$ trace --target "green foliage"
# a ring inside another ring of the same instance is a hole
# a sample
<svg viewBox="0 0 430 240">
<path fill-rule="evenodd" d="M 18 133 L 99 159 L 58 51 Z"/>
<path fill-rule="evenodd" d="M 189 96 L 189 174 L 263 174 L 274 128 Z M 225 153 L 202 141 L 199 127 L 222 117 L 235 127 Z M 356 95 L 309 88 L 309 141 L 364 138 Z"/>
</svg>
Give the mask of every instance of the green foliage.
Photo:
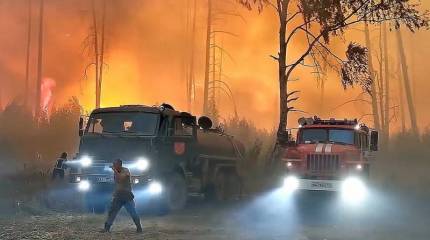
<svg viewBox="0 0 430 240">
<path fill-rule="evenodd" d="M 35 167 L 47 169 L 51 167 L 59 153 L 65 151 L 73 154 L 78 143 L 78 137 L 77 124 L 82 110 L 76 98 L 72 98 L 67 104 L 58 108 L 54 109 L 49 117 L 46 115 L 37 122 L 33 117 L 31 112 L 25 107 L 15 102 L 13 102 L 0 113 L 0 160 L 6 162 L 11 166 L 15 164 L 15 168 L 22 169 L 25 165 L 26 169 Z"/>
<path fill-rule="evenodd" d="M 407 132 L 394 134 L 390 139 L 389 148 L 378 153 L 377 157 L 373 163 L 371 173 L 373 179 L 376 183 L 380 183 L 382 187 L 396 191 L 401 191 L 410 194 L 418 195 L 421 197 L 430 197 L 430 193 L 428 190 L 428 186 L 430 183 L 430 176 L 428 172 L 430 165 L 428 158 L 430 154 L 430 131 L 426 130 L 418 139 L 413 132 Z"/>
<path fill-rule="evenodd" d="M 224 128 L 226 133 L 233 136 L 238 140 L 244 144 L 246 153 L 245 152 L 245 156 L 247 168 L 257 168 L 261 167 L 265 165 L 267 160 L 273 149 L 274 142 L 275 136 L 275 130 L 269 131 L 262 129 L 258 129 L 252 122 L 245 119 L 233 118 L 229 118 L 224 124 Z"/>
<path fill-rule="evenodd" d="M 367 49 L 355 43 L 351 43 L 348 47 L 346 54 L 348 60 L 343 63 L 341 71 L 341 80 L 342 84 L 345 89 L 349 86 L 359 85 L 366 93 L 372 94 L 371 92 L 372 80 L 369 68 L 368 61 L 368 56 Z"/>
<path fill-rule="evenodd" d="M 252 192 L 264 190 L 267 184 L 268 179 L 267 168 L 274 146 L 276 137 L 276 133 L 275 129 L 268 131 L 264 129 L 258 129 L 252 122 L 242 118 L 230 118 L 224 122 L 224 128 L 226 133 L 234 136 L 234 138 L 242 142 L 245 148 L 244 161 L 239 166 L 239 172 L 242 178 L 245 187 L 244 192 Z"/>
<path fill-rule="evenodd" d="M 275 9 L 280 21 L 280 32 L 286 32 L 286 41 L 285 45 L 288 45 L 292 37 L 299 34 L 305 34 L 308 41 L 308 45 L 299 58 L 290 61 L 284 71 L 286 71 L 286 79 L 278 79 L 281 81 L 288 80 L 293 70 L 298 66 L 303 65 L 305 58 L 311 57 L 314 63 L 316 72 L 323 71 L 322 65 L 329 62 L 328 56 L 335 58 L 342 67 L 341 74 L 344 87 L 348 85 L 352 86 L 355 84 L 359 85 L 366 91 L 370 93 L 369 88 L 370 75 L 362 62 L 365 58 L 366 54 L 359 54 L 360 47 L 355 44 L 351 44 L 348 49 L 347 54 L 348 59 L 346 64 L 338 57 L 333 54 L 327 45 L 330 41 L 330 37 L 335 36 L 341 36 L 348 27 L 361 23 L 378 24 L 384 22 L 388 22 L 390 28 L 398 29 L 402 25 L 406 27 L 411 31 L 429 27 L 429 11 L 420 12 L 417 10 L 420 4 L 415 4 L 408 0 L 289 0 L 275 0 L 276 4 L 266 0 L 239 0 L 239 3 L 250 10 L 255 6 L 261 11 L 266 6 L 270 6 Z M 286 59 L 286 53 L 276 59 Z M 359 75 L 361 79 L 354 79 L 355 74 Z M 329 64 L 334 70 L 336 70 L 336 65 Z M 280 95 L 282 99 L 285 93 L 281 92 Z M 297 21 L 299 15 L 303 20 Z M 359 62 L 352 62 L 357 59 Z M 289 108 L 286 105 L 281 107 Z M 289 31 L 286 31 L 287 25 Z"/>
</svg>

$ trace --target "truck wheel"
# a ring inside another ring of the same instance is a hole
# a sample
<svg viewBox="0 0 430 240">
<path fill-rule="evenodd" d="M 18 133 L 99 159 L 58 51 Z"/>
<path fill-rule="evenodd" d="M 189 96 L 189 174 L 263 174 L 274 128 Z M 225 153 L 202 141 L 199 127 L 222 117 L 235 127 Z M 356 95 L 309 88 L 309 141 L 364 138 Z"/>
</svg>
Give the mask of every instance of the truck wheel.
<svg viewBox="0 0 430 240">
<path fill-rule="evenodd" d="M 167 187 L 165 195 L 165 204 L 168 210 L 171 211 L 179 210 L 184 208 L 186 204 L 188 196 L 187 187 L 185 180 L 182 176 L 176 173 L 171 177 L 170 177 L 167 183 Z"/>
<path fill-rule="evenodd" d="M 218 172 L 216 176 L 215 181 L 213 185 L 209 186 L 206 192 L 206 199 L 214 201 L 220 201 L 236 199 L 240 194 L 241 184 L 239 176 L 232 170 L 229 169 Z"/>
<path fill-rule="evenodd" d="M 232 171 L 227 171 L 225 177 L 225 181 L 224 192 L 225 200 L 230 200 L 237 199 L 240 197 L 241 191 L 241 182 L 240 178 L 236 173 L 235 171 L 231 170 Z"/>
<path fill-rule="evenodd" d="M 226 190 L 227 176 L 224 171 L 220 172 L 219 172 L 216 177 L 214 187 L 215 192 L 214 193 L 215 200 L 220 201 L 225 200 L 226 198 Z"/>
<path fill-rule="evenodd" d="M 221 201 L 225 199 L 226 181 L 226 175 L 224 171 L 219 171 L 216 176 L 214 183 L 208 186 L 205 192 L 205 199 L 208 201 Z"/>
</svg>

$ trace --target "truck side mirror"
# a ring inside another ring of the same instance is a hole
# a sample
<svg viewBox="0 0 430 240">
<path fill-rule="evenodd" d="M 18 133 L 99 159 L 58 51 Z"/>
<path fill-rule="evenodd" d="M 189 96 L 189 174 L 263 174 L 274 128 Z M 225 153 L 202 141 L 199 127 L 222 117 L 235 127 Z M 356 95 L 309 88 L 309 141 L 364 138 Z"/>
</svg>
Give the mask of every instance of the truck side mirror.
<svg viewBox="0 0 430 240">
<path fill-rule="evenodd" d="M 193 116 L 185 116 L 180 119 L 182 119 L 182 123 L 185 125 L 192 126 L 196 124 L 196 118 Z"/>
<path fill-rule="evenodd" d="M 371 131 L 370 136 L 370 150 L 373 151 L 378 151 L 378 143 L 379 135 L 377 131 Z"/>
<path fill-rule="evenodd" d="M 291 132 L 288 128 L 287 131 L 277 135 L 277 138 L 280 144 L 289 146 L 294 145 L 295 145 L 295 141 L 291 138 Z"/>
<path fill-rule="evenodd" d="M 297 146 L 297 142 L 293 140 L 289 140 L 286 145 L 289 147 L 296 147 Z"/>
<path fill-rule="evenodd" d="M 78 130 L 79 134 L 80 137 L 83 136 L 83 130 L 84 120 L 81 116 L 79 122 L 79 132 Z"/>
</svg>

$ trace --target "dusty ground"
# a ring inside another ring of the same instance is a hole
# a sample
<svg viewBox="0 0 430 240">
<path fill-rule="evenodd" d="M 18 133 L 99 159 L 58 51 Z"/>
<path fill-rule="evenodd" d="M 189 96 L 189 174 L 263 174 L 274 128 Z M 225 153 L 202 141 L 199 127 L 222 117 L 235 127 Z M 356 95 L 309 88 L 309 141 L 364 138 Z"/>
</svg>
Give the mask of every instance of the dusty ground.
<svg viewBox="0 0 430 240">
<path fill-rule="evenodd" d="M 37 215 L 19 212 L 8 216 L 4 215 L 0 216 L 0 239 L 135 239 L 190 240 L 201 239 L 208 240 L 253 239 L 276 240 L 295 239 L 299 240 L 362 239 L 414 239 L 430 239 L 429 221 L 430 209 L 417 201 L 411 201 L 391 196 L 375 196 L 369 204 L 365 207 L 353 212 L 334 204 L 335 200 L 331 201 L 312 198 L 300 199 L 301 204 L 295 204 L 276 193 L 268 193 L 251 200 L 245 200 L 222 204 L 195 203 L 183 210 L 166 216 L 142 216 L 144 228 L 144 234 L 136 234 L 134 225 L 124 212 L 115 223 L 111 233 L 98 233 L 104 221 L 104 216 L 90 214 L 49 212 Z"/>
</svg>

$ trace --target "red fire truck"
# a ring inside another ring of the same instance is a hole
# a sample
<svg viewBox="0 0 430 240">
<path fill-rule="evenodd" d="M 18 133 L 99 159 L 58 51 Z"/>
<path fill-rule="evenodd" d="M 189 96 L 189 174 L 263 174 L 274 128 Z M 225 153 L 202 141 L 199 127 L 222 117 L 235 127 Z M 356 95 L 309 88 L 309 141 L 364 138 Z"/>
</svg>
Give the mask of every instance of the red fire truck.
<svg viewBox="0 0 430 240">
<path fill-rule="evenodd" d="M 378 150 L 378 132 L 369 128 L 365 124 L 360 123 L 356 120 L 342 120 L 332 119 L 324 120 L 317 117 L 312 118 L 300 118 L 298 122 L 297 135 L 295 139 L 290 135 L 289 140 L 285 147 L 281 162 L 286 172 L 283 184 L 283 188 L 288 192 L 294 192 L 299 190 L 322 191 L 333 191 L 340 192 L 343 198 L 349 201 L 359 201 L 365 198 L 367 192 L 366 181 L 368 179 L 374 152 Z"/>
</svg>

